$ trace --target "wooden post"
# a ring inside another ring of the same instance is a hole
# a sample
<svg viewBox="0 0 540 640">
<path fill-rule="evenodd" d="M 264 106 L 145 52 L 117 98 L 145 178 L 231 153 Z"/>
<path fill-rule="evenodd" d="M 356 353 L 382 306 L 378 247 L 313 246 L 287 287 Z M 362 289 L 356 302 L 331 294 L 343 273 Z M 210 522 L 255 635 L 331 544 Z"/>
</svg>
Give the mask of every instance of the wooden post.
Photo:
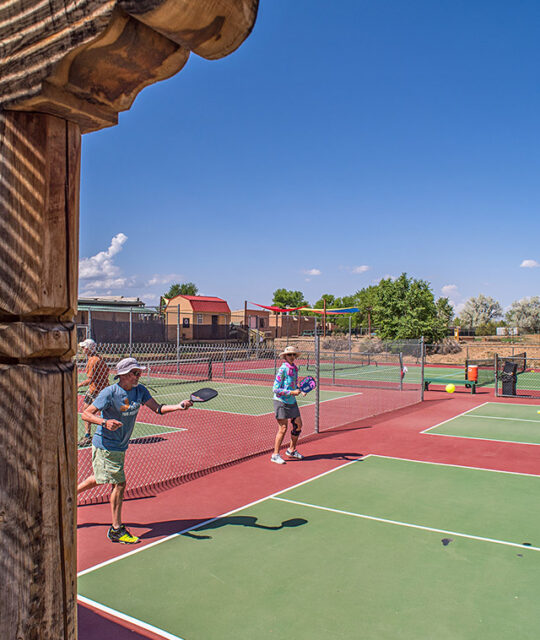
<svg viewBox="0 0 540 640">
<path fill-rule="evenodd" d="M 75 500 L 77 455 L 76 438 L 75 371 L 71 358 L 75 352 L 74 316 L 77 302 L 78 219 L 80 157 L 80 131 L 78 126 L 57 117 L 35 113 L 0 112 L 0 514 L 0 575 L 2 579 L 2 597 L 0 601 L 0 628 L 2 638 L 30 640 L 76 638 L 75 591 L 76 584 Z"/>
<path fill-rule="evenodd" d="M 253 29 L 259 0 L 76 0 L 15 0 L 2 3 L 0 25 L 0 302 L 0 581 L 3 591 L 0 606 L 0 639 L 13 640 L 71 640 L 76 638 L 76 567 L 75 544 L 76 421 L 74 364 L 70 361 L 75 352 L 74 317 L 77 299 L 80 134 L 115 125 L 120 111 L 126 111 L 143 87 L 170 77 L 183 68 L 192 52 L 210 60 L 222 58 L 238 48 Z"/>
</svg>

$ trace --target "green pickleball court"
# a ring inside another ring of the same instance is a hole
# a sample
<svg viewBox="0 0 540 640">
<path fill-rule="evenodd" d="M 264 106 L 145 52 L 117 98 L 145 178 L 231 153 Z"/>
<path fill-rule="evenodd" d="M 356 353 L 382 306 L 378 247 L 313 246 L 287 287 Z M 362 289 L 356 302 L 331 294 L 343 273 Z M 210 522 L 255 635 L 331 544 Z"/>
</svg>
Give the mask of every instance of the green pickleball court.
<svg viewBox="0 0 540 640">
<path fill-rule="evenodd" d="M 193 530 L 79 575 L 79 592 L 86 602 L 142 624 L 167 638 L 190 640 L 250 640 L 254 637 L 305 640 L 374 638 L 384 640 L 419 640 L 537 639 L 540 626 L 540 515 L 535 507 L 540 490 L 538 477 L 374 457 L 369 457 Z"/>
<path fill-rule="evenodd" d="M 540 414 L 536 413 L 540 410 L 540 404 L 532 405 L 493 403 L 486 403 L 480 406 L 425 431 L 424 433 L 457 437 L 494 440 L 527 444 L 540 444 Z"/>
</svg>

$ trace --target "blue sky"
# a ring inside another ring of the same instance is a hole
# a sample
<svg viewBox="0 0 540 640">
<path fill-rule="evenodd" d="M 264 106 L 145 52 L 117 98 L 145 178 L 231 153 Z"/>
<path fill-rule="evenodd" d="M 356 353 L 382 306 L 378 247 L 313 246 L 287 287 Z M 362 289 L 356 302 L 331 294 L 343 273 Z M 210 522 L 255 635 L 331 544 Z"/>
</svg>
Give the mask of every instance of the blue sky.
<svg viewBox="0 0 540 640">
<path fill-rule="evenodd" d="M 83 137 L 81 196 L 80 294 L 137 296 L 154 306 L 173 282 L 194 281 L 201 294 L 223 297 L 233 309 L 243 307 L 244 300 L 270 304 L 275 288 L 300 289 L 311 304 L 327 292 L 340 297 L 402 272 L 429 281 L 436 296 L 448 295 L 458 309 L 470 297 L 482 293 L 496 298 L 504 307 L 523 297 L 539 295 L 540 257 L 540 2 L 530 0 L 451 0 L 369 0 L 262 0 L 254 31 L 237 52 L 217 62 L 191 56 L 184 70 L 172 79 L 144 89 L 116 126 Z"/>
</svg>

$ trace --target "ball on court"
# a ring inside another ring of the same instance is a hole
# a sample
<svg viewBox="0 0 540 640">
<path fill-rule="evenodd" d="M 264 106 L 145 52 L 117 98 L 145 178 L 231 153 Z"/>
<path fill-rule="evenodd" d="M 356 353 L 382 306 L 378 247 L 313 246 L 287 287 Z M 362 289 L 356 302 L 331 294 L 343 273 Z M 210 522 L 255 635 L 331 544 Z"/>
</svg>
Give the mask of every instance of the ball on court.
<svg viewBox="0 0 540 640">
<path fill-rule="evenodd" d="M 538 410 L 537 413 L 540 414 L 540 410 Z"/>
<path fill-rule="evenodd" d="M 455 391 L 455 385 L 453 384 L 447 384 L 445 388 L 446 392 L 450 393 L 454 393 Z"/>
</svg>

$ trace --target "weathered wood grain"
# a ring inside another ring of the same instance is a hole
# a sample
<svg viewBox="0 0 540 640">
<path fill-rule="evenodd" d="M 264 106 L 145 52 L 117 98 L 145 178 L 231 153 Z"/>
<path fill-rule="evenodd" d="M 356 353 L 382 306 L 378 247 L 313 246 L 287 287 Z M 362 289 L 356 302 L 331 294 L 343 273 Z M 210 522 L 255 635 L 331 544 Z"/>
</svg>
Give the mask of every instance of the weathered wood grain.
<svg viewBox="0 0 540 640">
<path fill-rule="evenodd" d="M 0 9 L 0 108 L 49 113 L 77 123 L 83 133 L 116 124 L 118 112 L 129 108 L 137 95 L 145 86 L 174 75 L 186 64 L 191 51 L 209 59 L 221 58 L 235 50 L 252 31 L 259 0 L 88 0 L 77 2 L 65 0 L 13 0 Z"/>
<path fill-rule="evenodd" d="M 77 126 L 55 117 L 36 114 L 0 112 L 0 163 L 1 169 L 0 190 L 0 316 L 53 316 L 59 319 L 71 320 L 75 312 L 77 300 L 78 215 L 80 159 L 80 134 Z"/>
<path fill-rule="evenodd" d="M 4 591 L 0 604 L 0 637 L 27 640 L 71 639 L 76 637 L 75 600 L 76 560 L 75 554 L 76 412 L 75 373 L 71 358 L 75 348 L 74 316 L 77 300 L 78 214 L 80 159 L 80 133 L 77 125 L 49 115 L 5 112 L 0 114 L 0 382 L 0 572 Z"/>
<path fill-rule="evenodd" d="M 76 442 L 73 427 L 75 416 L 75 394 L 72 363 L 58 365 L 44 363 L 39 365 L 0 366 L 0 509 L 0 570 L 2 589 L 0 604 L 0 633 L 2 638 L 22 640 L 68 640 L 76 637 L 75 597 L 76 591 L 75 485 L 76 479 Z"/>
<path fill-rule="evenodd" d="M 0 323 L 0 358 L 12 360 L 23 360 L 56 357 L 63 360 L 69 360 L 76 349 L 76 336 L 73 323 L 56 324 L 52 323 L 38 323 L 13 322 L 9 323 Z"/>
</svg>

